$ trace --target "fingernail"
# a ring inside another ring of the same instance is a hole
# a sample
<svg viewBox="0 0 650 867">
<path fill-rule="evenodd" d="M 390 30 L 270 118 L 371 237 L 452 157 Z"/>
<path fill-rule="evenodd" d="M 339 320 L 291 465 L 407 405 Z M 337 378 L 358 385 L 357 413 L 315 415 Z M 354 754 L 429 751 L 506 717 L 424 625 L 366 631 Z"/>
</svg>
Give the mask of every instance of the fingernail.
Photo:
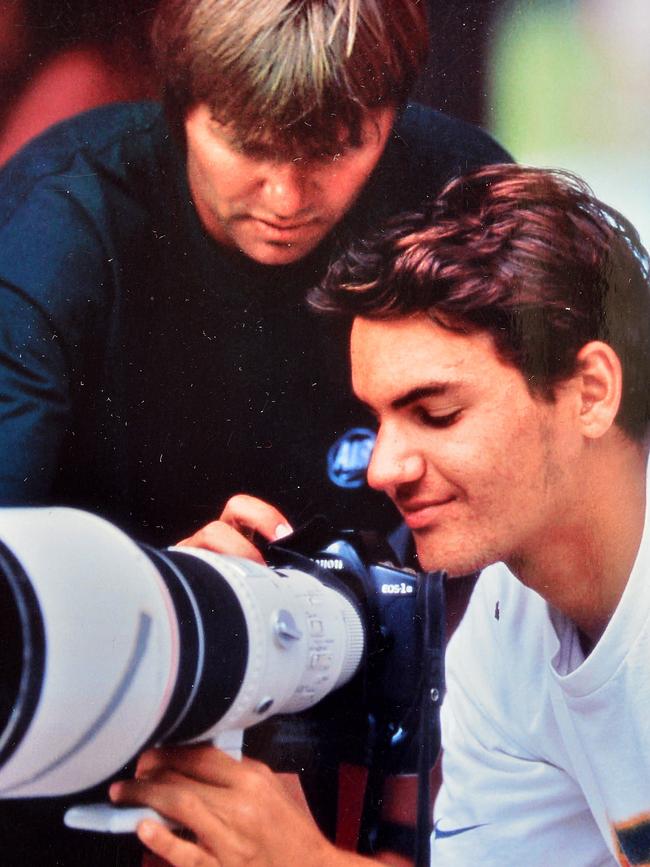
<svg viewBox="0 0 650 867">
<path fill-rule="evenodd" d="M 137 834 L 140 839 L 144 842 L 153 839 L 155 829 L 153 824 L 146 819 L 138 824 L 137 829 Z"/>
<path fill-rule="evenodd" d="M 293 532 L 292 528 L 286 523 L 279 523 L 275 529 L 275 539 L 277 540 L 285 537 L 289 535 Z"/>
<path fill-rule="evenodd" d="M 119 783 L 113 783 L 109 788 L 108 794 L 111 800 L 115 800 L 119 795 L 119 790 L 120 788 Z"/>
</svg>

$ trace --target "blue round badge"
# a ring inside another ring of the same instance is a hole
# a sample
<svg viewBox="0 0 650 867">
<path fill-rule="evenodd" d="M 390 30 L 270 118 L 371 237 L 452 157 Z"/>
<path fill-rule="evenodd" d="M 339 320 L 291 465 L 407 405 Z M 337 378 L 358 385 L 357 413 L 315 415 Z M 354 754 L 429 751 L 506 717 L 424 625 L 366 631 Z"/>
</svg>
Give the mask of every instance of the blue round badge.
<svg viewBox="0 0 650 867">
<path fill-rule="evenodd" d="M 377 435 L 371 430 L 364 428 L 353 428 L 346 432 L 330 447 L 327 457 L 327 466 L 329 479 L 336 485 L 342 488 L 352 489 L 362 487 L 366 481 L 366 473 Z"/>
</svg>

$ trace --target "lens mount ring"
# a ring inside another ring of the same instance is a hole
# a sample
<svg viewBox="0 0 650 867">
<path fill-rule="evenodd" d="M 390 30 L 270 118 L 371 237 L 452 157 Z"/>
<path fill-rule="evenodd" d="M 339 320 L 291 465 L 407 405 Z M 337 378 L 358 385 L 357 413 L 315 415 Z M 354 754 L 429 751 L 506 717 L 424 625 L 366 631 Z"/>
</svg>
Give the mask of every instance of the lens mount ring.
<svg viewBox="0 0 650 867">
<path fill-rule="evenodd" d="M 0 691 L 0 767 L 6 762 L 17 748 L 33 719 L 43 686 L 46 654 L 45 630 L 37 596 L 27 574 L 9 548 L 0 541 L 0 634 L 2 638 L 2 649 L 0 653 L 2 680 Z"/>
</svg>

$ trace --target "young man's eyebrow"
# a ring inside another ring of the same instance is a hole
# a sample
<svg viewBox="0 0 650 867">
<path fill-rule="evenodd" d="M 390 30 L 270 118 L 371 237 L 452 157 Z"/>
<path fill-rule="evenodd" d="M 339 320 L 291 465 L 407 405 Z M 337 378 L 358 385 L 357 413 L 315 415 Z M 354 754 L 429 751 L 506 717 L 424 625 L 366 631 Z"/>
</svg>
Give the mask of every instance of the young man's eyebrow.
<svg viewBox="0 0 650 867">
<path fill-rule="evenodd" d="M 392 400 L 390 405 L 394 409 L 400 409 L 423 398 L 436 397 L 444 395 L 453 387 L 451 383 L 445 382 L 434 382 L 412 388 L 404 394 Z"/>
<path fill-rule="evenodd" d="M 435 382 L 415 387 L 391 401 L 390 405 L 392 409 L 400 409 L 412 403 L 424 398 L 441 396 L 446 394 L 454 388 L 453 383 L 444 382 Z M 361 398 L 357 397 L 358 402 L 374 415 L 377 414 L 375 408 Z"/>
</svg>

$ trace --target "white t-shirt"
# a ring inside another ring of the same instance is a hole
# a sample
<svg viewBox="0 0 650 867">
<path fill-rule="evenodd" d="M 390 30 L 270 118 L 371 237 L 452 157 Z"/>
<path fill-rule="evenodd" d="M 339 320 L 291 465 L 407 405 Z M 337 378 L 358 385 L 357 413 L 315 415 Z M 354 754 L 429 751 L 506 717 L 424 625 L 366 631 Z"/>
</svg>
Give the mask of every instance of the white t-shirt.
<svg viewBox="0 0 650 867">
<path fill-rule="evenodd" d="M 451 641 L 447 653 L 448 693 L 443 706 L 443 785 L 435 805 L 432 865 L 522 867 L 599 867 L 603 865 L 650 865 L 650 522 L 647 518 L 643 539 L 624 594 L 600 641 L 585 660 L 575 626 L 534 592 L 521 585 L 502 563 L 486 569 L 479 579 L 464 618 Z"/>
</svg>

